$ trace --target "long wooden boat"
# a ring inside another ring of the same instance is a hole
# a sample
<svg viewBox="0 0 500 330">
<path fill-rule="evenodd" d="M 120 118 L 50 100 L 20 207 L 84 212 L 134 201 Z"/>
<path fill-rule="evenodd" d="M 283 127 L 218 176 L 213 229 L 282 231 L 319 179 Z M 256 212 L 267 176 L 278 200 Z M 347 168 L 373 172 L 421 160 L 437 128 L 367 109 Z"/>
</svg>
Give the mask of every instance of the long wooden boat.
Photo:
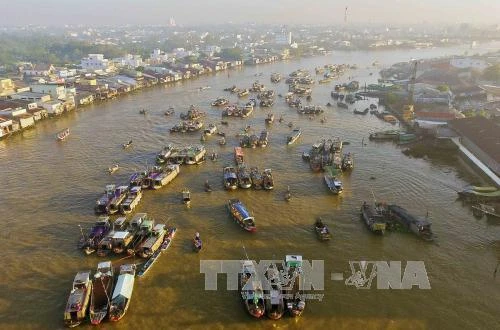
<svg viewBox="0 0 500 330">
<path fill-rule="evenodd" d="M 137 251 L 138 255 L 143 258 L 148 258 L 152 256 L 161 246 L 164 240 L 164 238 L 167 232 L 164 224 L 156 224 L 153 228 L 151 233 L 147 239 L 142 243 Z"/>
<path fill-rule="evenodd" d="M 330 231 L 328 227 L 323 222 L 321 218 L 318 218 L 315 223 L 315 231 L 317 235 L 319 240 L 324 241 L 330 240 L 332 236 Z"/>
<path fill-rule="evenodd" d="M 302 132 L 300 128 L 295 128 L 289 136 L 287 136 L 287 144 L 290 145 L 292 144 L 301 136 Z"/>
<path fill-rule="evenodd" d="M 142 189 L 140 186 L 136 186 L 131 188 L 130 189 L 125 200 L 121 203 L 120 208 L 122 214 L 127 214 L 132 212 L 133 210 L 138 204 L 142 198 Z"/>
<path fill-rule="evenodd" d="M 384 234 L 387 227 L 387 219 L 388 215 L 387 213 L 387 209 L 380 204 L 368 204 L 365 201 L 361 207 L 361 216 L 368 227 L 372 232 L 377 233 Z"/>
<path fill-rule="evenodd" d="M 237 224 L 247 231 L 252 232 L 256 232 L 256 227 L 254 217 L 250 216 L 250 214 L 246 208 L 243 204 L 239 199 L 230 199 L 227 204 L 227 207 L 231 215 Z"/>
<path fill-rule="evenodd" d="M 163 252 L 169 248 L 174 237 L 176 232 L 176 228 L 174 227 L 169 230 L 160 248 L 161 249 L 156 250 L 154 254 L 142 265 L 137 274 L 138 277 L 141 277 L 145 275 L 157 260 L 161 254 Z"/>
<path fill-rule="evenodd" d="M 262 185 L 265 190 L 270 190 L 274 189 L 274 180 L 271 169 L 265 169 L 262 175 L 263 181 Z"/>
<path fill-rule="evenodd" d="M 235 147 L 234 150 L 234 155 L 235 163 L 238 165 L 242 164 L 244 161 L 244 155 L 243 151 L 241 147 Z"/>
<path fill-rule="evenodd" d="M 64 314 L 64 321 L 66 326 L 71 327 L 78 326 L 86 317 L 92 289 L 92 282 L 90 279 L 90 271 L 83 271 L 77 273 L 73 281 L 72 289 L 68 298 Z"/>
<path fill-rule="evenodd" d="M 250 170 L 250 176 L 252 183 L 253 188 L 257 190 L 259 190 L 263 188 L 263 179 L 262 175 L 259 170 L 258 167 L 252 167 Z"/>
<path fill-rule="evenodd" d="M 169 183 L 174 179 L 175 179 L 180 172 L 180 166 L 177 164 L 169 164 L 164 168 L 160 170 L 150 173 L 148 177 L 150 181 L 150 189 L 159 189 Z"/>
<path fill-rule="evenodd" d="M 201 251 L 202 247 L 202 241 L 199 233 L 196 233 L 194 238 L 193 239 L 193 249 L 196 253 L 197 252 Z"/>
<path fill-rule="evenodd" d="M 250 172 L 245 165 L 239 165 L 237 170 L 237 174 L 238 182 L 239 187 L 246 189 L 251 188 L 252 185 L 251 174 Z"/>
<path fill-rule="evenodd" d="M 116 213 L 120 210 L 120 206 L 127 196 L 127 195 L 129 188 L 128 186 L 120 186 L 115 189 L 114 194 L 114 195 L 109 202 L 107 208 L 107 213 L 111 215 Z"/>
<path fill-rule="evenodd" d="M 392 140 L 394 141 L 398 139 L 400 134 L 400 131 L 398 130 L 387 130 L 385 131 L 375 132 L 370 134 L 369 137 L 370 140 Z"/>
<path fill-rule="evenodd" d="M 149 237 L 153 229 L 155 221 L 151 218 L 145 213 L 139 213 L 134 216 L 131 222 L 132 223 L 140 220 L 139 229 L 134 236 L 133 241 L 129 245 L 127 249 L 127 255 L 134 255 L 138 252 L 140 247 L 145 240 Z"/>
<path fill-rule="evenodd" d="M 343 171 L 345 171 L 352 170 L 354 166 L 354 161 L 351 153 L 347 153 L 346 155 L 345 153 L 342 159 L 342 164 L 341 166 Z"/>
<path fill-rule="evenodd" d="M 104 193 L 96 202 L 94 209 L 96 214 L 103 214 L 108 213 L 109 205 L 111 201 L 115 196 L 116 185 L 111 184 L 110 185 L 106 185 Z"/>
<path fill-rule="evenodd" d="M 70 132 L 69 128 L 67 128 L 61 131 L 56 134 L 56 139 L 57 137 L 58 141 L 62 141 L 66 139 L 70 134 Z"/>
<path fill-rule="evenodd" d="M 291 280 L 288 286 L 287 295 L 285 295 L 285 301 L 286 309 L 291 316 L 295 317 L 300 316 L 303 312 L 306 305 L 306 301 L 300 293 L 300 283 L 303 279 L 302 278 L 302 256 L 298 255 L 286 255 L 285 260 L 284 272 Z"/>
<path fill-rule="evenodd" d="M 223 178 L 224 188 L 227 190 L 232 190 L 237 189 L 238 185 L 238 180 L 235 168 L 228 166 L 230 167 L 225 167 L 223 170 Z"/>
<path fill-rule="evenodd" d="M 397 205 L 389 205 L 388 208 L 390 217 L 394 220 L 398 222 L 402 227 L 412 232 L 418 236 L 428 241 L 433 240 L 433 234 L 431 228 L 431 223 L 426 219 L 421 217 L 417 217 L 411 214 L 405 209 Z"/>
<path fill-rule="evenodd" d="M 79 248 L 83 249 L 86 254 L 89 255 L 97 250 L 97 246 L 100 240 L 107 235 L 111 228 L 108 216 L 101 216 L 95 223 L 89 231 L 87 235 L 82 233 L 82 237 L 79 243 Z"/>
<path fill-rule="evenodd" d="M 285 310 L 285 306 L 283 292 L 283 286 L 281 282 L 281 277 L 279 271 L 274 263 L 266 270 L 266 276 L 269 282 L 270 287 L 269 290 L 265 290 L 265 310 L 266 314 L 270 319 L 275 320 L 280 319 L 284 314 Z"/>
<path fill-rule="evenodd" d="M 256 318 L 262 317 L 265 313 L 264 293 L 262 286 L 262 282 L 260 279 L 253 263 L 251 260 L 245 260 L 242 264 L 242 269 L 239 275 L 239 290 L 244 304 L 246 309 L 250 315 Z"/>
<path fill-rule="evenodd" d="M 98 263 L 97 271 L 94 275 L 92 286 L 92 290 L 90 306 L 90 320 L 93 325 L 101 324 L 100 323 L 107 315 L 110 303 L 110 298 L 112 293 L 114 281 L 113 272 L 111 261 L 106 261 Z"/>
<path fill-rule="evenodd" d="M 469 186 L 458 192 L 460 197 L 468 200 L 477 201 L 491 201 L 500 200 L 500 190 L 495 187 L 481 187 Z"/>
<path fill-rule="evenodd" d="M 110 306 L 109 313 L 109 319 L 112 321 L 118 321 L 124 316 L 127 311 L 129 307 L 134 285 L 135 279 L 135 274 L 136 268 L 135 264 L 124 264 L 120 266 L 120 270 L 116 285 L 114 289 Z"/>
</svg>

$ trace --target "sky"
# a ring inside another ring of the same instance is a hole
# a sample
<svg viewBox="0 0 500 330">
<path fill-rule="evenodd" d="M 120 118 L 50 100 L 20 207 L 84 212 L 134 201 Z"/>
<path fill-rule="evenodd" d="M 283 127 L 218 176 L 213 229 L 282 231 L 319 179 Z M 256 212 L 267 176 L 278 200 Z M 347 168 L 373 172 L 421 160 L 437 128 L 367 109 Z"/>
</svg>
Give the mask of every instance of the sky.
<svg viewBox="0 0 500 330">
<path fill-rule="evenodd" d="M 306 24 L 346 24 L 344 20 L 345 8 L 347 7 L 347 24 L 422 24 L 449 23 L 495 24 L 500 23 L 500 0 L 285 0 L 102 0 L 0 0 L 0 25 L 18 26 L 27 24 L 57 26 L 82 24 L 87 25 L 166 25 L 170 17 L 174 18 L 178 25 L 190 25 L 236 23 Z"/>
</svg>

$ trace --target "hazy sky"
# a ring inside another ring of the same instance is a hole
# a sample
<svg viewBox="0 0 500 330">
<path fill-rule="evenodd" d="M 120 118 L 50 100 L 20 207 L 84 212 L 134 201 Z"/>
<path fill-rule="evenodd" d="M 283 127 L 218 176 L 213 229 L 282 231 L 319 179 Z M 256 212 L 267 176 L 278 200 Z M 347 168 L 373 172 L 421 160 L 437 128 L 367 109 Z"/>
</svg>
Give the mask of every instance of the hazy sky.
<svg viewBox="0 0 500 330">
<path fill-rule="evenodd" d="M 348 6 L 348 23 L 385 23 L 389 24 L 414 23 L 500 23 L 500 0 L 340 0 L 162 0 L 0 0 L 1 15 L 0 25 L 18 25 L 33 24 L 54 25 L 77 24 L 101 25 L 146 24 L 166 24 L 172 15 L 178 24 L 187 25 L 222 23 L 230 22 L 239 23 L 247 22 L 289 24 L 300 23 L 315 24 L 341 24 L 344 20 L 344 9 Z"/>
</svg>

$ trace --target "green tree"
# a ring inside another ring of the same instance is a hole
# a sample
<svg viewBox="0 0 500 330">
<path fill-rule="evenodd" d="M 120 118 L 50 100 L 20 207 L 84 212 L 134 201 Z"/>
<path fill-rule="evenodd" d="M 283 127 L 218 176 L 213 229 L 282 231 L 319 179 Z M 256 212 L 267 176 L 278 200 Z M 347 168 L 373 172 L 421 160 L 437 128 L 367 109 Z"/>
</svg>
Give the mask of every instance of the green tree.
<svg viewBox="0 0 500 330">
<path fill-rule="evenodd" d="M 241 48 L 237 47 L 233 48 L 228 48 L 222 49 L 219 55 L 222 59 L 227 60 L 241 60 L 242 58 L 242 52 Z"/>
<path fill-rule="evenodd" d="M 448 85 L 444 84 L 443 85 L 439 85 L 436 87 L 439 91 L 444 92 L 448 92 L 450 89 Z"/>
</svg>

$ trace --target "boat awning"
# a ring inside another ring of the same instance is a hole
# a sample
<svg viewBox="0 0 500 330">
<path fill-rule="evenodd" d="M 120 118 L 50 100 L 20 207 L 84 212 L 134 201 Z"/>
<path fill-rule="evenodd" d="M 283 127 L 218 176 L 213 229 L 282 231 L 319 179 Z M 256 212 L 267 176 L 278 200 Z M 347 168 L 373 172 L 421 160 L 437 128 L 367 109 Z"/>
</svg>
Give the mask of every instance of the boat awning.
<svg viewBox="0 0 500 330">
<path fill-rule="evenodd" d="M 234 205 L 235 209 L 239 212 L 243 219 L 249 218 L 250 216 L 249 212 L 246 209 L 243 205 L 244 204 L 239 203 L 235 203 Z"/>
<path fill-rule="evenodd" d="M 113 292 L 112 299 L 113 299 L 121 295 L 127 298 L 128 299 L 130 299 L 132 294 L 134 282 L 134 276 L 130 274 L 124 274 L 119 276 L 115 288 Z"/>
<path fill-rule="evenodd" d="M 115 239 L 125 239 L 129 234 L 129 232 L 127 231 L 119 231 L 115 232 L 112 238 Z"/>
</svg>

